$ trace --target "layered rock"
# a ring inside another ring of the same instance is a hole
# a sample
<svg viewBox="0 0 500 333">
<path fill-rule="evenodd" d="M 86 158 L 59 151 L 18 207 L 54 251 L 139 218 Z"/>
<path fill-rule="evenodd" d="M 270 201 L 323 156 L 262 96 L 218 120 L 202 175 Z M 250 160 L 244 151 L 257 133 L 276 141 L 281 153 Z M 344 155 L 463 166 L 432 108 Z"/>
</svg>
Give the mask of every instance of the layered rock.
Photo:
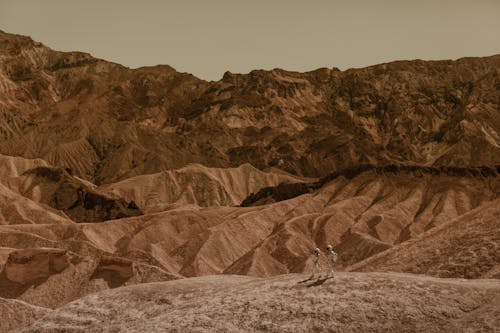
<svg viewBox="0 0 500 333">
<path fill-rule="evenodd" d="M 91 57 L 87 54 L 56 52 L 26 37 L 0 33 L 1 80 L 0 115 L 2 119 L 0 153 L 29 157 L 41 157 L 54 166 L 72 169 L 76 175 L 99 184 L 108 183 L 138 175 L 183 167 L 192 162 L 214 167 L 235 167 L 248 162 L 258 168 L 277 167 L 295 174 L 317 177 L 339 170 L 369 163 L 377 165 L 396 164 L 467 167 L 500 164 L 500 118 L 498 114 L 500 57 L 465 58 L 454 61 L 401 61 L 345 71 L 322 69 L 306 73 L 291 72 L 278 69 L 267 71 L 256 70 L 244 75 L 227 73 L 220 81 L 207 82 L 165 66 L 131 69 Z"/>
</svg>

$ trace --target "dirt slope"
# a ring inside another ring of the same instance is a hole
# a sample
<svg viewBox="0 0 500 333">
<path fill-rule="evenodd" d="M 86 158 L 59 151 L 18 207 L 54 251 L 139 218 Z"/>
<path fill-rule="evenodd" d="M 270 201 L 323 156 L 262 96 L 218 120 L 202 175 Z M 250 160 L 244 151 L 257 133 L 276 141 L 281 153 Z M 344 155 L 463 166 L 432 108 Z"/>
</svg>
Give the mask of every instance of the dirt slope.
<svg viewBox="0 0 500 333">
<path fill-rule="evenodd" d="M 0 298 L 0 312 L 2 315 L 2 320 L 0 320 L 0 333 L 5 333 L 14 331 L 15 329 L 27 326 L 37 319 L 46 315 L 52 311 L 50 309 L 34 306 L 19 300 Z"/>
<path fill-rule="evenodd" d="M 8 185 L 27 198 L 47 205 L 55 209 L 62 211 L 70 217 L 74 222 L 100 222 L 112 219 L 141 215 L 142 211 L 133 202 L 110 196 L 96 190 L 94 185 L 73 176 L 65 170 L 59 168 L 47 167 L 39 167 L 25 171 L 20 177 L 9 179 Z"/>
<path fill-rule="evenodd" d="M 359 263 L 348 269 L 358 271 L 390 271 L 407 272 L 444 277 L 462 276 L 466 278 L 493 278 L 500 279 L 500 200 L 496 200 L 490 203 L 485 204 L 472 211 L 437 228 L 432 229 L 419 237 L 408 241 Z"/>
<path fill-rule="evenodd" d="M 71 223 L 71 220 L 61 212 L 39 203 L 33 201 L 13 191 L 9 188 L 0 183 L 0 225 L 11 224 L 58 224 Z"/>
<path fill-rule="evenodd" d="M 38 236 L 38 247 L 26 247 L 18 249 L 9 247 L 0 247 L 0 297 L 7 298 L 13 298 L 27 302 L 31 304 L 48 308 L 55 308 L 91 293 L 120 286 L 149 282 L 166 281 L 178 278 L 179 277 L 155 266 L 145 264 L 116 256 L 112 256 L 96 249 L 85 243 L 78 244 L 62 241 L 56 243 Z M 20 246 L 27 238 L 20 234 L 9 234 L 4 241 L 9 241 L 14 245 Z M 64 246 L 72 249 L 64 250 Z"/>
<path fill-rule="evenodd" d="M 18 177 L 22 175 L 25 171 L 39 167 L 45 167 L 49 166 L 47 162 L 43 160 L 39 159 L 27 159 L 19 157 L 9 156 L 0 154 L 0 183 L 12 177 Z"/>
<path fill-rule="evenodd" d="M 202 332 L 278 332 L 388 332 L 455 332 L 467 330 L 493 332 L 500 326 L 500 283 L 496 280 L 482 280 L 470 281 L 450 279 L 445 280 L 414 275 L 371 273 L 339 273 L 332 279 L 306 281 L 306 275 L 284 275 L 263 279 L 259 279 L 237 276 L 211 276 L 181 280 L 173 282 L 146 284 L 123 288 L 91 295 L 60 308 L 26 328 L 21 332 L 100 332 L 104 331 L 157 332 L 191 331 Z"/>
</svg>

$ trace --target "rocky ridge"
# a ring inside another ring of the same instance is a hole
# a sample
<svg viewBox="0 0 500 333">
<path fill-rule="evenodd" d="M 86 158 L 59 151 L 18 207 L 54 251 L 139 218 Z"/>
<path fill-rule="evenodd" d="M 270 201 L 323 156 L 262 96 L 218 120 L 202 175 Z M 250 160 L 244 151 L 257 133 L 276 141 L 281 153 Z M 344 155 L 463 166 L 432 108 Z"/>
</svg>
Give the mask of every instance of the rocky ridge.
<svg viewBox="0 0 500 333">
<path fill-rule="evenodd" d="M 0 75 L 1 79 L 0 114 L 2 118 L 0 152 L 8 155 L 42 158 L 57 167 L 73 169 L 75 175 L 98 184 L 115 182 L 133 176 L 180 168 L 190 163 L 199 163 L 211 167 L 235 167 L 248 162 L 260 169 L 276 167 L 297 175 L 320 177 L 332 172 L 365 164 L 411 164 L 427 166 L 475 167 L 500 164 L 499 74 L 500 57 L 465 58 L 454 61 L 402 61 L 343 71 L 325 68 L 303 74 L 277 69 L 270 71 L 255 70 L 247 74 L 226 73 L 220 81 L 207 82 L 165 66 L 131 69 L 77 52 L 66 53 L 54 51 L 26 37 L 0 32 Z"/>
</svg>

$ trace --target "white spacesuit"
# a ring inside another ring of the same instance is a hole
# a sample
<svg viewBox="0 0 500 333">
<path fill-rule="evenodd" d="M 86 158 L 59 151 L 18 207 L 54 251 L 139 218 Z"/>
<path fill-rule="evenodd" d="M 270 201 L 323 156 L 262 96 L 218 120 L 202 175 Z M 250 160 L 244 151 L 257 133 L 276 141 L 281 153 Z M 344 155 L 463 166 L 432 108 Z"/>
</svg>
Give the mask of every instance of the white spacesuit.
<svg viewBox="0 0 500 333">
<path fill-rule="evenodd" d="M 319 248 L 315 248 L 314 251 L 314 259 L 313 264 L 314 262 L 314 268 L 313 273 L 311 276 L 312 279 L 318 272 L 320 278 L 322 272 L 321 261 L 320 257 L 321 253 Z"/>
<path fill-rule="evenodd" d="M 333 267 L 337 260 L 337 253 L 333 251 L 333 249 L 332 245 L 327 245 L 326 249 L 328 254 L 327 253 L 328 257 L 327 261 L 329 270 L 327 274 L 327 277 L 331 275 L 332 277 L 334 272 L 334 271 Z"/>
</svg>

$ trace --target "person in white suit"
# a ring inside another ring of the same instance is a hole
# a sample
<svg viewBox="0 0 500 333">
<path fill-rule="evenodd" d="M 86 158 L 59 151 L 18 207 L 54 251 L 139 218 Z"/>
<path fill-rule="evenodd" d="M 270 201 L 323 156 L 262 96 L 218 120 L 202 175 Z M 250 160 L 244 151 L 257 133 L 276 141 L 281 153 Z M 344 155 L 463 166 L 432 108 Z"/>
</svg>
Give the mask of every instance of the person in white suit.
<svg viewBox="0 0 500 333">
<path fill-rule="evenodd" d="M 328 255 L 327 262 L 329 271 L 328 272 L 326 276 L 326 277 L 333 276 L 334 272 L 334 268 L 333 268 L 337 260 L 337 254 L 338 253 L 334 252 L 332 245 L 328 244 L 326 248 L 327 252 L 327 257 Z"/>
<path fill-rule="evenodd" d="M 313 262 L 314 264 L 313 273 L 310 278 L 312 279 L 318 272 L 320 278 L 322 273 L 321 260 L 321 252 L 319 248 L 315 248 L 314 251 L 314 257 Z"/>
</svg>

